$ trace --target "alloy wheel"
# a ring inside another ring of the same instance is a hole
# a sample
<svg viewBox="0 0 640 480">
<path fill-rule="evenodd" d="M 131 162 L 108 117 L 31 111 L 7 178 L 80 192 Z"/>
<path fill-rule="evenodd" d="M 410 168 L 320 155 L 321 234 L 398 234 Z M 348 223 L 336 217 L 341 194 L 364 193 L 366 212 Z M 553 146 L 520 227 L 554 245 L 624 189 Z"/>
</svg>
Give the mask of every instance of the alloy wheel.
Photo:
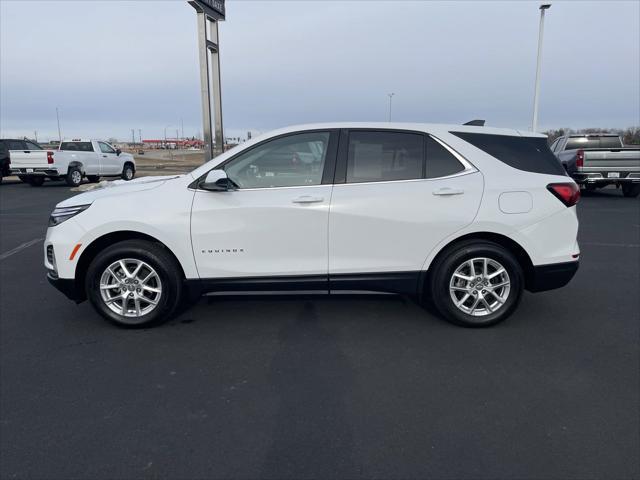
<svg viewBox="0 0 640 480">
<path fill-rule="evenodd" d="M 466 260 L 456 268 L 450 279 L 449 290 L 452 301 L 457 308 L 468 315 L 479 317 L 487 316 L 501 309 L 507 301 L 511 287 L 511 283 L 508 272 L 499 262 L 490 258 L 481 257 Z"/>
<path fill-rule="evenodd" d="M 124 258 L 114 262 L 105 269 L 100 278 L 100 292 L 102 300 L 111 311 L 123 317 L 131 319 L 132 323 L 153 311 L 157 306 L 162 295 L 162 284 L 158 273 L 147 263 L 138 259 Z"/>
</svg>

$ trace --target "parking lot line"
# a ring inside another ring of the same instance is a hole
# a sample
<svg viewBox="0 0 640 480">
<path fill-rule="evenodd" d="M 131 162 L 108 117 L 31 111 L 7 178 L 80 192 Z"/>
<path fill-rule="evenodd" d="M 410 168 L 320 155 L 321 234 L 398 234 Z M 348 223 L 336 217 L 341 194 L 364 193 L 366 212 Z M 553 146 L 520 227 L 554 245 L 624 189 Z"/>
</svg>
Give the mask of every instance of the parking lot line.
<svg viewBox="0 0 640 480">
<path fill-rule="evenodd" d="M 17 253 L 44 240 L 43 238 L 37 238 L 27 242 L 26 242 L 5 253 L 1 254 L 0 255 L 0 261 L 1 261 Z"/>
</svg>

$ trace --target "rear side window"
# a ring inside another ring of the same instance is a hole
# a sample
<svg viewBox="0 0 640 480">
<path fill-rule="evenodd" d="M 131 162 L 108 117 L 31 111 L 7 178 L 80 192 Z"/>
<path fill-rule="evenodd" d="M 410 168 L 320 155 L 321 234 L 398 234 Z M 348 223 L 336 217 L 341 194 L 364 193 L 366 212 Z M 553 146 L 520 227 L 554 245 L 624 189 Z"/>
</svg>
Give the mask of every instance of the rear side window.
<svg viewBox="0 0 640 480">
<path fill-rule="evenodd" d="M 368 131 L 351 131 L 349 135 L 346 179 L 347 183 L 371 182 L 416 179 L 422 178 L 424 153 L 424 135 L 400 132 Z"/>
<path fill-rule="evenodd" d="M 546 138 L 513 136 L 462 132 L 449 132 L 455 135 L 506 164 L 516 169 L 536 173 L 556 175 L 566 175 L 564 168 L 548 147 Z"/>
<path fill-rule="evenodd" d="M 38 145 L 32 142 L 26 141 L 26 145 L 27 149 L 32 150 L 42 150 L 42 148 Z"/>
<path fill-rule="evenodd" d="M 426 178 L 435 178 L 449 176 L 460 172 L 464 170 L 464 166 L 444 147 L 437 141 L 428 135 L 427 135 L 426 142 Z"/>
<path fill-rule="evenodd" d="M 25 145 L 23 141 L 14 140 L 10 140 L 6 143 L 8 143 L 8 150 L 24 150 L 26 149 Z"/>
<path fill-rule="evenodd" d="M 93 147 L 91 142 L 63 142 L 60 147 L 60 150 L 74 151 L 89 152 L 94 152 Z"/>
</svg>

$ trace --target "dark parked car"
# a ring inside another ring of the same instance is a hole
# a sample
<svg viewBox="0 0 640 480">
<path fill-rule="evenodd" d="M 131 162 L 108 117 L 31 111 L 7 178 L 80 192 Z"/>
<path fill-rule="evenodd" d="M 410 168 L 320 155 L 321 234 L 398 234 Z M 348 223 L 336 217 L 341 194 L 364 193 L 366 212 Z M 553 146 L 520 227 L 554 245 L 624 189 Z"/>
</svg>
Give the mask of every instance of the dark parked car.
<svg viewBox="0 0 640 480">
<path fill-rule="evenodd" d="M 0 182 L 2 182 L 3 177 L 10 175 L 10 161 L 9 150 L 43 150 L 37 143 L 29 140 L 19 139 L 0 139 Z"/>
</svg>

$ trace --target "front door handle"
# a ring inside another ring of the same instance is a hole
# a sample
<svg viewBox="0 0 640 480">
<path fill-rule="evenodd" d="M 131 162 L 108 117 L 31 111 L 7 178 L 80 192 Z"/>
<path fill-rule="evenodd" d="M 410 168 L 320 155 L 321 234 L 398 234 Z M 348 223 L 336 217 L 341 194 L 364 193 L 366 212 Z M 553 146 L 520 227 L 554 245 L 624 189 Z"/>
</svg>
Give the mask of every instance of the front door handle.
<svg viewBox="0 0 640 480">
<path fill-rule="evenodd" d="M 317 197 L 306 195 L 295 198 L 295 199 L 291 201 L 294 203 L 301 204 L 306 204 L 323 202 L 325 198 L 321 197 Z"/>
<path fill-rule="evenodd" d="M 446 187 L 442 187 L 442 188 L 432 191 L 433 195 L 443 196 L 458 195 L 463 194 L 464 190 L 456 188 Z"/>
<path fill-rule="evenodd" d="M 102 155 L 103 158 L 107 158 L 107 155 Z"/>
</svg>

